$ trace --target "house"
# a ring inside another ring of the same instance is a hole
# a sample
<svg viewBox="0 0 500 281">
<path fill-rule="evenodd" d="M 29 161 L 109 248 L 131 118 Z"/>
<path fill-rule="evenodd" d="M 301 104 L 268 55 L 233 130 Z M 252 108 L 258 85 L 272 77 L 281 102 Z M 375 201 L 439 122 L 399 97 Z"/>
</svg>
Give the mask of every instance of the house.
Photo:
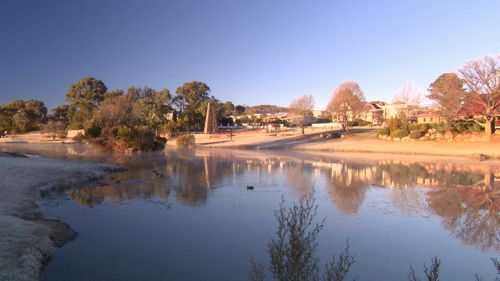
<svg viewBox="0 0 500 281">
<path fill-rule="evenodd" d="M 417 123 L 420 124 L 434 124 L 444 122 L 446 121 L 446 119 L 442 117 L 439 113 L 435 112 L 427 112 L 429 113 L 425 113 L 419 114 L 417 116 Z"/>
<path fill-rule="evenodd" d="M 379 105 L 382 110 L 383 119 L 386 120 L 393 118 L 399 117 L 402 115 L 400 114 L 405 114 L 407 117 L 409 113 L 409 108 L 407 104 L 403 103 L 395 103 L 391 104 Z"/>
<path fill-rule="evenodd" d="M 357 118 L 369 123 L 376 124 L 380 123 L 382 121 L 383 117 L 383 110 L 379 104 L 372 102 L 367 102 L 364 106 L 363 111 L 359 114 L 358 114 Z"/>
<path fill-rule="evenodd" d="M 313 116 L 318 119 L 328 119 L 330 116 L 330 112 L 323 110 L 313 110 L 312 113 Z"/>
</svg>

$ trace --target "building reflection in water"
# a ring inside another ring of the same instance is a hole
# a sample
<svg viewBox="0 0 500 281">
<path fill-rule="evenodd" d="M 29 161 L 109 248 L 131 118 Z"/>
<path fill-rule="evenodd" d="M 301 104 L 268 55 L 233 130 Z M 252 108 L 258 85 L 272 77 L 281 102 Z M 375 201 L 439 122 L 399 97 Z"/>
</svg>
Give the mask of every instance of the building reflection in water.
<svg viewBox="0 0 500 281">
<path fill-rule="evenodd" d="M 327 158 L 319 156 L 301 157 L 293 154 L 243 151 L 191 150 L 177 150 L 162 154 L 142 155 L 120 160 L 122 164 L 129 166 L 130 170 L 108 177 L 101 186 L 76 189 L 68 192 L 71 198 L 81 205 L 91 207 L 106 200 L 119 204 L 137 199 L 150 200 L 174 200 L 182 205 L 193 206 L 206 204 L 211 192 L 222 186 L 231 186 L 244 189 L 246 183 L 242 179 L 260 183 L 265 186 L 273 175 L 283 177 L 283 183 L 298 195 L 306 194 L 314 188 L 319 189 L 325 188 L 335 208 L 341 213 L 347 215 L 356 214 L 366 199 L 368 189 L 373 188 L 385 188 L 388 193 L 388 199 L 401 215 L 409 216 L 420 210 L 425 210 L 442 218 L 443 226 L 455 237 L 464 243 L 485 251 L 500 251 L 500 167 L 481 163 L 434 161 L 436 162 L 422 162 L 407 160 L 361 160 L 342 158 Z M 319 179 L 325 179 L 326 187 L 314 184 Z"/>
</svg>

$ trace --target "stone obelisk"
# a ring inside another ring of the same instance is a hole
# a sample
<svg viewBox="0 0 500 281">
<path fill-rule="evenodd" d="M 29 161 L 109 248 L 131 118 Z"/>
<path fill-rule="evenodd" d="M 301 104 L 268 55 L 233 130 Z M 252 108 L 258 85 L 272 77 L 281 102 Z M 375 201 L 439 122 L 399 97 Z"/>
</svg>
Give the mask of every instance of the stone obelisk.
<svg viewBox="0 0 500 281">
<path fill-rule="evenodd" d="M 211 134 L 216 133 L 218 129 L 216 112 L 215 110 L 215 106 L 211 104 L 213 103 L 208 103 L 206 119 L 205 121 L 204 134 Z"/>
</svg>

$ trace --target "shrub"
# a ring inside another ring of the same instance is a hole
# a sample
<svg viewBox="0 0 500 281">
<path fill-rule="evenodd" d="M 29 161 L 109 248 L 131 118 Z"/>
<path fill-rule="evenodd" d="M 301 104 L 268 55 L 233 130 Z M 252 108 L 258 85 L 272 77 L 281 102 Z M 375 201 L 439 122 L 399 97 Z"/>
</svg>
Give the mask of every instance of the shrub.
<svg viewBox="0 0 500 281">
<path fill-rule="evenodd" d="M 450 122 L 450 126 L 452 131 L 460 133 L 469 132 L 479 132 L 483 130 L 483 128 L 478 124 L 472 121 L 462 120 L 455 120 Z"/>
<path fill-rule="evenodd" d="M 388 123 L 390 130 L 391 133 L 396 131 L 401 128 L 401 123 L 400 119 L 396 117 L 397 118 L 390 118 Z"/>
<path fill-rule="evenodd" d="M 438 133 L 443 134 L 450 130 L 451 129 L 449 125 L 447 123 L 441 122 L 442 123 L 434 124 L 433 127 Z"/>
<path fill-rule="evenodd" d="M 164 146 L 164 139 L 158 138 L 156 137 L 154 132 L 148 127 L 140 126 L 142 127 L 119 127 L 117 130 L 117 136 L 120 142 L 128 148 L 130 148 L 142 151 L 149 151 L 162 149 Z"/>
<path fill-rule="evenodd" d="M 73 140 L 79 143 L 80 143 L 84 142 L 85 138 L 85 137 L 82 133 L 78 133 L 74 138 L 73 136 Z"/>
<path fill-rule="evenodd" d="M 469 125 L 468 131 L 473 132 L 480 132 L 484 130 L 482 126 L 476 123 L 473 123 L 473 121 L 470 127 Z"/>
<path fill-rule="evenodd" d="M 85 130 L 85 135 L 89 137 L 90 138 L 98 138 L 101 134 L 101 130 L 102 130 L 99 126 L 95 125 L 92 126 Z"/>
<path fill-rule="evenodd" d="M 184 134 L 186 135 L 182 135 L 177 138 L 176 141 L 177 146 L 182 147 L 186 147 L 195 146 L 195 136 L 192 134 Z"/>
<path fill-rule="evenodd" d="M 385 136 L 389 136 L 390 134 L 390 129 L 389 127 L 385 127 L 381 129 L 378 133 L 380 135 Z"/>
<path fill-rule="evenodd" d="M 356 120 L 354 121 L 348 121 L 347 124 L 348 127 L 352 127 L 359 126 L 359 122 Z"/>
<path fill-rule="evenodd" d="M 419 124 L 412 123 L 414 124 L 409 124 L 407 129 L 410 131 L 417 131 L 421 130 L 421 125 Z"/>
<path fill-rule="evenodd" d="M 427 124 L 420 124 L 420 131 L 424 132 L 422 133 L 427 133 L 427 132 L 429 129 L 429 125 Z"/>
<path fill-rule="evenodd" d="M 424 136 L 424 133 L 422 131 L 416 130 L 418 131 L 412 131 L 410 134 L 410 138 L 413 139 L 419 139 Z"/>
<path fill-rule="evenodd" d="M 390 136 L 394 138 L 403 138 L 409 135 L 411 133 L 406 129 L 398 129 L 400 130 L 396 130 L 390 133 L 392 134 Z"/>
</svg>

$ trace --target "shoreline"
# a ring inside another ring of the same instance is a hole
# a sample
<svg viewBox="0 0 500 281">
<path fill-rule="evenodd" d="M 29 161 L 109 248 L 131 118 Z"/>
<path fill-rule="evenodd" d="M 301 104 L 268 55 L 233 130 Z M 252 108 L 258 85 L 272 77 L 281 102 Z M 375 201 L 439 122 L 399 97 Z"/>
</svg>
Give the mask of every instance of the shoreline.
<svg viewBox="0 0 500 281">
<path fill-rule="evenodd" d="M 77 233 L 73 231 L 69 225 L 56 219 L 45 216 L 41 211 L 39 204 L 44 195 L 56 189 L 63 189 L 82 186 L 98 180 L 109 174 L 124 169 L 115 166 L 90 162 L 82 162 L 71 160 L 62 160 L 40 157 L 30 157 L 14 152 L 0 152 L 0 176 L 3 180 L 0 184 L 0 224 L 9 226 L 8 229 L 0 229 L 0 280 L 39 280 L 41 272 L 50 260 L 55 250 L 76 237 Z M 303 149 L 299 146 L 291 149 L 267 149 L 285 157 L 296 157 L 297 155 L 312 158 L 325 157 L 343 159 L 348 158 L 354 161 L 386 160 L 415 161 L 439 161 L 461 163 L 473 165 L 479 161 L 461 156 L 432 154 L 423 154 L 353 151 L 342 151 Z M 262 148 L 246 149 L 228 146 L 216 147 L 197 145 L 197 149 L 220 150 L 222 154 L 232 150 L 239 150 L 243 153 L 263 153 L 266 149 Z M 499 167 L 500 163 L 498 158 L 481 163 L 494 167 Z M 345 140 L 336 139 L 327 142 L 340 142 Z M 171 145 L 167 147 L 176 148 Z"/>
<path fill-rule="evenodd" d="M 258 150 L 287 150 L 307 152 L 338 153 L 367 153 L 382 154 L 423 156 L 456 157 L 467 159 L 479 160 L 500 161 L 500 142 L 498 137 L 491 141 L 462 141 L 458 142 L 436 141 L 421 141 L 401 142 L 381 140 L 373 136 L 364 134 L 348 136 L 344 138 L 330 139 L 322 139 L 317 133 L 303 136 L 299 135 L 291 136 L 271 136 L 261 135 L 257 136 L 233 137 L 232 140 L 220 138 L 201 138 L 196 140 L 196 147 L 205 148 L 237 149 Z M 169 141 L 168 146 L 175 146 L 175 140 Z"/>
<path fill-rule="evenodd" d="M 107 175 L 121 170 L 122 168 L 110 165 L 95 163 L 52 159 L 40 157 L 27 157 L 21 154 L 11 153 L 0 153 L 0 176 L 3 180 L 0 184 L 0 225 L 8 226 L 0 229 L 0 280 L 39 280 L 41 272 L 52 256 L 56 248 L 75 238 L 77 234 L 72 230 L 70 226 L 53 218 L 48 217 L 43 214 L 39 205 L 43 193 L 49 192 L 53 189 L 78 187 L 98 180 Z"/>
</svg>

